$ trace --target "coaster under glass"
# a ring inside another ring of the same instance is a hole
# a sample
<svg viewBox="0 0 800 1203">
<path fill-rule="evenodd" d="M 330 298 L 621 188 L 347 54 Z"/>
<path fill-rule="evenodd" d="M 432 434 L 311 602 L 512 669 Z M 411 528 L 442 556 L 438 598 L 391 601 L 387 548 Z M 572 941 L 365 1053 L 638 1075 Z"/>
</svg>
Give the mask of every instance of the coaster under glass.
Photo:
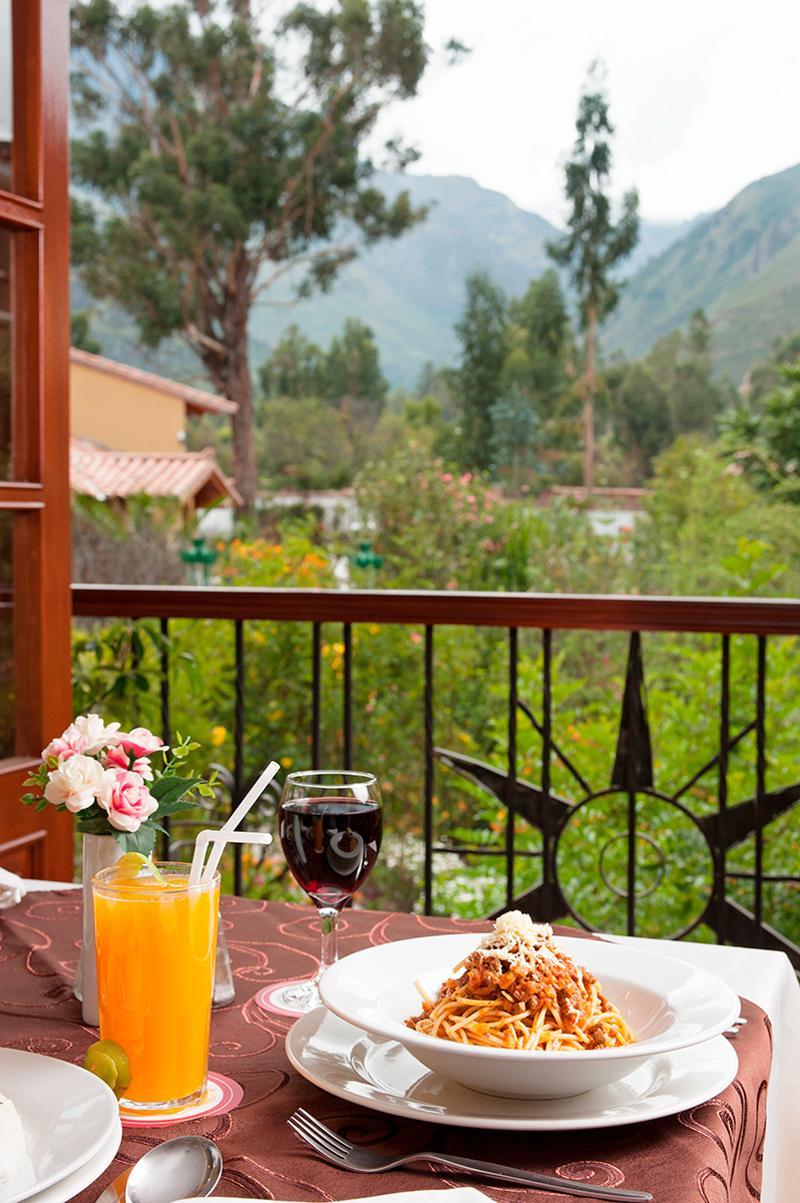
<svg viewBox="0 0 800 1203">
<path fill-rule="evenodd" d="M 290 982 L 270 992 L 269 997 L 270 1005 L 281 1010 L 299 1015 L 304 1014 L 319 1007 L 322 1003 L 317 986 L 317 978 L 311 978 L 296 982 Z"/>
<path fill-rule="evenodd" d="M 200 1087 L 182 1098 L 171 1100 L 151 1102 L 142 1102 L 131 1100 L 123 1096 L 119 1100 L 119 1105 L 121 1109 L 133 1115 L 141 1116 L 146 1114 L 157 1116 L 195 1106 L 201 1102 L 205 1095 L 208 1083 L 205 1079 Z"/>
</svg>

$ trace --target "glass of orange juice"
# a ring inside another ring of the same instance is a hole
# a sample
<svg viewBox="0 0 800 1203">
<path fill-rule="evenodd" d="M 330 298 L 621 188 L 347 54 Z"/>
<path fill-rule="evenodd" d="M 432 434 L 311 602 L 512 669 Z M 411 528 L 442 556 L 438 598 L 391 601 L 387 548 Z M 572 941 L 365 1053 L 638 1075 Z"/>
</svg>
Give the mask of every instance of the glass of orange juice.
<svg viewBox="0 0 800 1203">
<path fill-rule="evenodd" d="M 219 899 L 219 873 L 207 882 L 189 885 L 189 864 L 158 863 L 156 876 L 148 869 L 124 878 L 115 866 L 94 875 L 93 886 L 100 1028 L 102 1040 L 114 1041 L 125 1051 L 132 1077 L 120 1101 L 121 1106 L 139 1111 L 167 1111 L 188 1105 L 201 1099 L 206 1083 Z"/>
</svg>

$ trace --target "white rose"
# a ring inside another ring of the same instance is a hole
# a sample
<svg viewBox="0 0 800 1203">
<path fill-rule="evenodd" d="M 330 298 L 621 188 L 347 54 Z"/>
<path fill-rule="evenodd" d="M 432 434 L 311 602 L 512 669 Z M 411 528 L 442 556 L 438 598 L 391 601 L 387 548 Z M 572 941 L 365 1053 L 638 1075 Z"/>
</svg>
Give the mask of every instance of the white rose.
<svg viewBox="0 0 800 1203">
<path fill-rule="evenodd" d="M 98 714 L 93 713 L 76 717 L 72 725 L 85 741 L 84 752 L 88 755 L 92 755 L 100 751 L 110 743 L 120 727 L 120 723 L 116 722 L 106 725 Z"/>
<path fill-rule="evenodd" d="M 49 802 L 55 805 L 63 803 L 72 813 L 76 813 L 90 806 L 94 802 L 104 774 L 103 766 L 96 760 L 86 755 L 76 754 L 60 762 L 57 768 L 48 773 L 48 783 L 43 794 Z"/>
</svg>

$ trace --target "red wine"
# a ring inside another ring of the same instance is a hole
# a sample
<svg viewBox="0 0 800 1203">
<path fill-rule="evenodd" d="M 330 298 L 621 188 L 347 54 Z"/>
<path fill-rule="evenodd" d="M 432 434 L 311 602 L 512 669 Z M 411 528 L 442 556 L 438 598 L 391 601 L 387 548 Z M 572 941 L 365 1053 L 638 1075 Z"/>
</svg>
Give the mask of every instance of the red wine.
<svg viewBox="0 0 800 1203">
<path fill-rule="evenodd" d="M 377 802 L 360 802 L 349 797 L 319 799 L 294 799 L 281 805 L 279 821 L 280 840 L 289 866 L 296 880 L 319 906 L 342 908 L 369 875 L 376 861 L 382 837 L 382 810 Z"/>
</svg>

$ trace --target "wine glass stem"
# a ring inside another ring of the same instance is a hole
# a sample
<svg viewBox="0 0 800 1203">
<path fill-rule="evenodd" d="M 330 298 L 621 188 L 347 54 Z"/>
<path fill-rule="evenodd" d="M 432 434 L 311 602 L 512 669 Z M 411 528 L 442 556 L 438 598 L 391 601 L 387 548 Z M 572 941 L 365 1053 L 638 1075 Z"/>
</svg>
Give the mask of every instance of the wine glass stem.
<svg viewBox="0 0 800 1203">
<path fill-rule="evenodd" d="M 321 907 L 319 911 L 322 929 L 320 965 L 316 980 L 320 979 L 325 970 L 336 962 L 338 958 L 337 936 L 339 913 L 337 909 L 332 907 Z"/>
</svg>

